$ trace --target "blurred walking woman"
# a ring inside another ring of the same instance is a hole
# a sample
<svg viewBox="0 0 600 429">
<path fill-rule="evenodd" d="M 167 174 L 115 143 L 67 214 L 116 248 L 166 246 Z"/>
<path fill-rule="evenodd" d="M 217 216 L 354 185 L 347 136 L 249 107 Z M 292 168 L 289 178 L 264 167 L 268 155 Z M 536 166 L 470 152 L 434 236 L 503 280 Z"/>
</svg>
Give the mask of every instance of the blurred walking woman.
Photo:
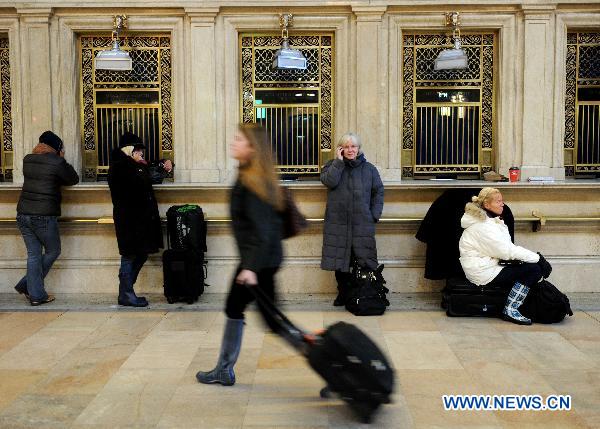
<svg viewBox="0 0 600 429">
<path fill-rule="evenodd" d="M 360 267 L 376 270 L 378 262 L 375 235 L 375 224 L 381 217 L 384 201 L 384 187 L 376 167 L 367 161 L 361 149 L 361 142 L 357 135 L 348 133 L 339 140 L 336 150 L 336 158 L 326 163 L 321 172 L 321 181 L 328 189 L 324 229 L 321 268 L 330 271 L 334 271 L 338 286 L 338 296 L 334 302 L 336 306 L 344 305 L 347 298 L 350 267 L 355 259 Z"/>
<path fill-rule="evenodd" d="M 264 128 L 254 124 L 241 124 L 230 148 L 231 156 L 239 162 L 238 178 L 231 192 L 230 209 L 234 236 L 241 260 L 234 277 L 225 306 L 226 319 L 220 353 L 215 368 L 208 372 L 198 372 L 196 376 L 199 382 L 207 384 L 214 383 L 230 386 L 235 383 L 234 367 L 240 352 L 244 322 L 244 310 L 254 297 L 245 285 L 249 285 L 260 288 L 266 295 L 275 301 L 275 286 L 274 277 L 281 263 L 283 255 L 281 242 L 282 224 L 281 215 L 284 205 L 283 196 L 273 164 L 270 142 Z M 272 330 L 277 331 L 277 326 L 259 304 L 259 310 Z"/>
</svg>

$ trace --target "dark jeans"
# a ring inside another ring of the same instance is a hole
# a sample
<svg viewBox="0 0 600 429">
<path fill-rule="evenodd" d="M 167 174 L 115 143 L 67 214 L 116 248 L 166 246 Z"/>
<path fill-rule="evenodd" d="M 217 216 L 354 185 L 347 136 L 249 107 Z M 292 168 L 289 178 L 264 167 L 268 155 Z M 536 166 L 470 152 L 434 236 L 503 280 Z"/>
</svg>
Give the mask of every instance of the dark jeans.
<svg viewBox="0 0 600 429">
<path fill-rule="evenodd" d="M 19 214 L 17 217 L 17 224 L 23 237 L 27 251 L 27 274 L 19 282 L 16 287 L 22 290 L 26 288 L 29 296 L 32 301 L 38 301 L 45 300 L 48 296 L 44 286 L 44 280 L 53 264 L 59 256 L 61 252 L 61 245 L 57 219 L 57 216 L 43 216 Z"/>
<path fill-rule="evenodd" d="M 131 287 L 136 282 L 140 271 L 144 264 L 148 258 L 148 254 L 141 254 L 137 255 L 121 255 L 121 263 L 119 271 L 119 278 L 121 279 L 126 278 L 131 279 Z"/>
<path fill-rule="evenodd" d="M 497 276 L 489 283 L 485 286 L 498 287 L 502 287 L 508 290 L 510 290 L 516 282 L 518 282 L 529 287 L 534 287 L 542 277 L 541 269 L 537 263 L 524 263 L 519 265 L 511 265 L 505 266 Z"/>
<path fill-rule="evenodd" d="M 238 284 L 234 280 L 241 271 L 241 267 L 237 268 L 226 302 L 225 312 L 228 318 L 233 319 L 244 319 L 244 313 L 246 306 L 254 300 L 253 294 L 249 291 L 247 286 Z M 258 285 L 252 287 L 258 287 L 275 303 L 275 286 L 274 277 L 279 268 L 266 268 L 256 273 L 257 277 Z M 270 314 L 259 302 L 258 307 L 266 323 L 273 332 L 279 332 L 279 326 Z"/>
</svg>

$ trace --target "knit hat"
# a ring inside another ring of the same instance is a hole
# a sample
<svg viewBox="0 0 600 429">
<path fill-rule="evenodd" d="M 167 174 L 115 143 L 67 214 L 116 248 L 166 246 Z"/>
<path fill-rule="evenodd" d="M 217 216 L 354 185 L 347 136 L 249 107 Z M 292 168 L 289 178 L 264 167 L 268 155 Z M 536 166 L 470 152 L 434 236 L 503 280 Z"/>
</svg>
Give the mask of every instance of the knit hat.
<svg viewBox="0 0 600 429">
<path fill-rule="evenodd" d="M 58 153 L 62 151 L 64 147 L 63 142 L 56 134 L 51 131 L 46 131 L 40 135 L 39 140 L 40 143 L 43 143 L 53 148 Z"/>
<path fill-rule="evenodd" d="M 119 143 L 119 148 L 123 148 L 125 147 L 132 146 L 136 149 L 141 149 L 146 148 L 139 136 L 127 130 L 121 137 Z"/>
</svg>

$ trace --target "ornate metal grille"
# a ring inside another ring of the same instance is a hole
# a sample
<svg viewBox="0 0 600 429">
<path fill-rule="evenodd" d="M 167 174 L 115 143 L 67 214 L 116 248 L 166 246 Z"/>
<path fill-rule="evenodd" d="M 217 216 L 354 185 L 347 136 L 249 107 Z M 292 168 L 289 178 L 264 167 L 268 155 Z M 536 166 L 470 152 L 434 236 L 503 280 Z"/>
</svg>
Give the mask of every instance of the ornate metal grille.
<svg viewBox="0 0 600 429">
<path fill-rule="evenodd" d="M 600 32 L 573 32 L 567 34 L 566 79 L 564 152 L 566 177 L 587 174 L 600 175 Z"/>
<path fill-rule="evenodd" d="M 412 177 L 451 174 L 461 176 L 477 176 L 492 169 L 495 134 L 494 119 L 495 93 L 494 89 L 495 47 L 496 37 L 494 33 L 462 34 L 463 47 L 469 59 L 469 67 L 464 70 L 434 71 L 434 62 L 441 50 L 452 47 L 450 35 L 408 33 L 403 35 L 402 61 L 403 65 L 402 83 L 403 101 L 403 115 L 402 122 L 403 132 L 402 151 L 403 177 Z"/>
<path fill-rule="evenodd" d="M 0 35 L 0 89 L 1 93 L 0 102 L 0 122 L 2 125 L 2 131 L 0 134 L 0 181 L 12 181 L 13 161 L 13 146 L 11 102 L 11 83 L 10 68 L 9 45 L 9 38 L 5 35 Z"/>
<path fill-rule="evenodd" d="M 118 144 L 118 139 L 123 132 L 130 131 L 139 135 L 145 141 L 147 160 L 152 161 L 163 158 L 173 159 L 172 75 L 172 69 L 170 37 L 162 35 L 136 35 L 124 39 L 122 49 L 130 51 L 134 68 L 130 71 L 95 70 L 93 60 L 98 51 L 111 47 L 111 37 L 106 35 L 96 36 L 80 36 L 81 62 L 81 89 L 82 103 L 81 107 L 82 139 L 84 154 L 84 180 L 92 181 L 105 179 L 108 170 L 110 153 Z"/>
<path fill-rule="evenodd" d="M 308 65 L 307 70 L 282 70 L 271 68 L 274 52 L 280 48 L 282 40 L 279 34 L 242 34 L 239 39 L 241 72 L 240 104 L 242 123 L 258 122 L 265 126 L 271 137 L 272 147 L 277 159 L 277 167 L 281 174 L 294 177 L 319 173 L 324 153 L 331 152 L 333 131 L 333 35 L 329 33 L 298 35 L 290 36 L 290 45 L 302 51 L 307 59 Z"/>
</svg>

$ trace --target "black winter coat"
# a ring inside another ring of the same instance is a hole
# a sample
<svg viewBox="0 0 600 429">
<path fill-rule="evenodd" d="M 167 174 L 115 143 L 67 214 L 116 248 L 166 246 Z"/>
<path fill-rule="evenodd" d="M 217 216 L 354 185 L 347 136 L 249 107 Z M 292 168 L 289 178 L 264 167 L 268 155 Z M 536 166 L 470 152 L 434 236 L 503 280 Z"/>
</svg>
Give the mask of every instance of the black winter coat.
<svg viewBox="0 0 600 429">
<path fill-rule="evenodd" d="M 247 269 L 254 272 L 258 272 L 265 268 L 278 268 L 283 260 L 282 239 L 282 221 L 281 214 L 273 207 L 244 186 L 238 179 L 231 192 L 230 210 L 234 235 L 241 260 L 240 264 L 242 269 Z"/>
<path fill-rule="evenodd" d="M 24 183 L 17 207 L 18 214 L 49 216 L 61 216 L 61 186 L 70 186 L 79 183 L 79 176 L 71 165 L 62 157 L 54 153 L 45 153 L 43 154 L 29 154 L 24 157 L 23 164 Z"/>
<path fill-rule="evenodd" d="M 117 148 L 113 152 L 111 158 L 112 162 L 108 174 L 108 179 L 113 205 L 113 216 L 120 255 L 150 254 L 158 252 L 163 246 L 163 236 L 157 202 L 155 198 L 148 166 L 137 162 Z"/>
<path fill-rule="evenodd" d="M 425 270 L 424 277 L 433 280 L 446 279 L 456 277 L 465 277 L 460 262 L 459 241 L 462 234 L 461 219 L 465 211 L 465 204 L 471 201 L 471 197 L 479 194 L 482 188 L 457 188 L 447 190 L 433 202 L 422 222 L 416 235 L 417 239 L 427 244 Z M 514 243 L 514 219 L 511 209 L 505 204 L 502 217 L 509 230 L 511 237 Z"/>
<path fill-rule="evenodd" d="M 352 251 L 359 265 L 373 270 L 378 267 L 375 234 L 375 224 L 381 217 L 384 201 L 384 187 L 378 172 L 376 168 L 361 155 L 354 161 L 336 159 L 328 162 L 323 168 L 321 174 L 321 181 L 328 189 L 327 204 L 325 216 L 321 268 L 328 271 L 339 270 L 348 272 L 350 268 Z"/>
</svg>

